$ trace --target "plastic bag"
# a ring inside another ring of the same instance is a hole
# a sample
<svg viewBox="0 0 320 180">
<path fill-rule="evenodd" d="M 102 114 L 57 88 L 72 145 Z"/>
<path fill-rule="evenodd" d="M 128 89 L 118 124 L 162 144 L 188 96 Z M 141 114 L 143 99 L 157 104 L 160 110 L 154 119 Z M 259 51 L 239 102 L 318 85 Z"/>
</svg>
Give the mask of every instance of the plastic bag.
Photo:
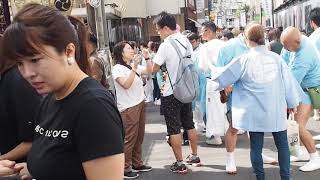
<svg viewBox="0 0 320 180">
<path fill-rule="evenodd" d="M 294 120 L 294 116 L 293 113 L 289 115 L 288 122 L 287 121 L 288 125 L 287 131 L 288 143 L 289 147 L 290 155 L 295 156 L 297 156 L 298 150 L 300 145 L 299 130 L 299 124 Z"/>
</svg>

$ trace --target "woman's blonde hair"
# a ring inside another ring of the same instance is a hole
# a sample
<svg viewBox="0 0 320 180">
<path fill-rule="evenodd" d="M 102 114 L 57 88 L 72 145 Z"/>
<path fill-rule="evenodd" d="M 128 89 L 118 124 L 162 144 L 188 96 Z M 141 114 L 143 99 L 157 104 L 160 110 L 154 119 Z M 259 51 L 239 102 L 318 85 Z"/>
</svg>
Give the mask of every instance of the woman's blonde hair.
<svg viewBox="0 0 320 180">
<path fill-rule="evenodd" d="M 251 23 L 246 27 L 244 32 L 247 39 L 256 43 L 259 45 L 265 45 L 265 35 L 264 26 L 261 25 L 257 23 Z"/>
</svg>

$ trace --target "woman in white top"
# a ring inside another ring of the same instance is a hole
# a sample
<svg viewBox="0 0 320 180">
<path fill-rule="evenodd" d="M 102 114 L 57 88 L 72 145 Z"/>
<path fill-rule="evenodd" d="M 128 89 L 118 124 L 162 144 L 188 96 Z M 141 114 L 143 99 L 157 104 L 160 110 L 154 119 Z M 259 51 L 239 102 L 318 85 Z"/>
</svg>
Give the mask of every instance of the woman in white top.
<svg viewBox="0 0 320 180">
<path fill-rule="evenodd" d="M 147 67 L 140 66 L 141 56 L 135 54 L 131 46 L 126 42 L 119 42 L 114 48 L 114 59 L 116 64 L 112 70 L 113 77 L 115 81 L 116 94 L 117 98 L 117 105 L 122 117 L 125 130 L 125 145 L 124 149 L 125 155 L 125 165 L 124 178 L 135 178 L 139 176 L 138 172 L 141 171 L 147 172 L 153 169 L 143 164 L 142 157 L 142 146 L 145 130 L 145 105 L 144 103 L 145 97 L 141 75 L 143 74 L 147 74 L 147 68 L 150 68 L 152 65 L 148 51 L 143 51 L 143 55 L 147 63 Z"/>
</svg>

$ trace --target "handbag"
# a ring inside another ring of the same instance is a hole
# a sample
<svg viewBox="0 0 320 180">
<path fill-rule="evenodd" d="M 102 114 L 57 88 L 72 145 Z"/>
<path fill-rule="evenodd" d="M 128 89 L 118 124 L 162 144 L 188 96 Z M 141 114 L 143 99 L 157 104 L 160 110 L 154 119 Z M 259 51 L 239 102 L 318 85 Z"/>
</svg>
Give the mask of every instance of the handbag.
<svg viewBox="0 0 320 180">
<path fill-rule="evenodd" d="M 221 92 L 220 90 L 220 100 L 222 104 L 223 102 L 223 104 L 227 102 L 228 100 L 228 96 L 225 91 L 226 90 L 222 90 Z"/>
<path fill-rule="evenodd" d="M 317 87 L 306 88 L 308 93 L 310 96 L 312 104 L 314 109 L 320 109 L 320 86 L 315 86 Z"/>
<path fill-rule="evenodd" d="M 294 115 L 292 112 L 289 116 L 287 123 L 288 126 L 287 131 L 288 143 L 289 147 L 290 155 L 297 156 L 300 144 L 299 131 L 299 125 L 294 119 Z"/>
</svg>

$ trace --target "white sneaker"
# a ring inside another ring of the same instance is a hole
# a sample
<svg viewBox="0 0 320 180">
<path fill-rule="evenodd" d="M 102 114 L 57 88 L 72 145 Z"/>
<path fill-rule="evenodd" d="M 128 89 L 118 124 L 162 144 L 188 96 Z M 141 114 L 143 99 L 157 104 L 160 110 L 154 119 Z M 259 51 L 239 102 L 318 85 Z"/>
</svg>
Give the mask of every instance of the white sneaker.
<svg viewBox="0 0 320 180">
<path fill-rule="evenodd" d="M 313 159 L 308 162 L 308 163 L 303 166 L 298 169 L 305 172 L 310 172 L 315 170 L 320 169 L 320 157 Z"/>
<path fill-rule="evenodd" d="M 320 149 L 320 144 L 316 144 L 315 147 L 318 149 Z"/>
<path fill-rule="evenodd" d="M 320 141 L 320 135 L 316 135 L 318 136 L 313 136 L 313 140 L 315 140 Z"/>
<path fill-rule="evenodd" d="M 293 162 L 305 162 L 310 160 L 310 155 L 307 153 L 303 153 L 298 156 L 294 156 L 290 155 L 290 161 Z"/>
<path fill-rule="evenodd" d="M 265 155 L 262 153 L 262 157 L 264 164 L 270 164 L 274 165 L 278 163 L 277 160 L 271 157 L 269 157 Z"/>
<path fill-rule="evenodd" d="M 155 100 L 154 104 L 160 106 L 161 105 L 161 101 L 162 100 L 158 99 L 156 100 Z"/>
<path fill-rule="evenodd" d="M 290 162 L 298 162 L 299 160 L 296 156 L 290 155 Z"/>
<path fill-rule="evenodd" d="M 222 145 L 222 140 L 220 136 L 219 137 L 215 137 L 207 138 L 206 143 L 209 145 Z"/>
<path fill-rule="evenodd" d="M 319 121 L 320 119 L 320 117 L 318 116 L 314 116 L 312 117 L 315 121 Z"/>
<path fill-rule="evenodd" d="M 232 175 L 237 174 L 237 170 L 234 156 L 230 156 L 227 158 L 226 169 L 226 173 Z"/>
<path fill-rule="evenodd" d="M 320 120 L 319 110 L 314 110 L 314 114 L 312 118 L 317 121 Z"/>
</svg>

